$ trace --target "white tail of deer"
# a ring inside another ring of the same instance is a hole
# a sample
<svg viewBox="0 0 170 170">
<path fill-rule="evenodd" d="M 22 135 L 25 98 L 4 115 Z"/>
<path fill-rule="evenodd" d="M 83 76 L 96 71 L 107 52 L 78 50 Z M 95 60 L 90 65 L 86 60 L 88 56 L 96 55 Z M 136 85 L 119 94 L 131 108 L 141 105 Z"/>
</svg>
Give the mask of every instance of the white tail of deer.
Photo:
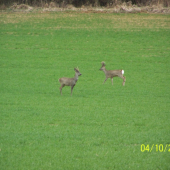
<svg viewBox="0 0 170 170">
<path fill-rule="evenodd" d="M 79 76 L 83 75 L 79 72 L 78 66 L 77 68 L 74 68 L 75 72 L 75 77 L 73 78 L 69 78 L 63 77 L 59 79 L 60 85 L 61 83 L 60 89 L 60 93 L 62 96 L 62 88 L 65 86 L 71 86 L 71 94 L 72 96 L 72 92 L 74 87 L 75 86 L 78 79 L 78 75 Z"/>
<path fill-rule="evenodd" d="M 119 78 L 123 79 L 123 83 L 122 83 L 124 87 L 126 79 L 124 75 L 123 77 L 124 71 L 125 70 L 106 70 L 105 66 L 106 66 L 105 62 L 101 62 L 102 65 L 100 69 L 98 70 L 102 70 L 105 74 L 106 77 L 103 83 L 104 84 L 107 79 L 110 78 L 111 78 L 112 84 L 113 86 L 113 77 L 121 77 Z"/>
</svg>

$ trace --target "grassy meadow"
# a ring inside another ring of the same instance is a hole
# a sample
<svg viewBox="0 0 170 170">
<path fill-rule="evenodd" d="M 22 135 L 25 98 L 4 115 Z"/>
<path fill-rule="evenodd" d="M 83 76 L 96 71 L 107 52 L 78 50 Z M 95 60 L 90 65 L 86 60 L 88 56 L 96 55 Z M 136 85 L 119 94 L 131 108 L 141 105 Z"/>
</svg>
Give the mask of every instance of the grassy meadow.
<svg viewBox="0 0 170 170">
<path fill-rule="evenodd" d="M 170 79 L 170 16 L 153 14 L 125 14 L 67 12 L 0 13 L 0 170 L 105 170 L 144 170 L 170 170 L 170 93 L 169 89 Z M 109 78 L 103 86 L 105 74 L 100 70 L 102 60 L 106 62 L 106 69 L 125 69 L 126 83 L 123 87 L 121 78 L 113 78 L 113 87 Z M 63 77 L 74 77 L 74 68 L 78 66 L 82 74 L 73 90 L 72 97 L 70 87 L 64 87 L 62 96 L 60 95 L 58 78 Z"/>
</svg>

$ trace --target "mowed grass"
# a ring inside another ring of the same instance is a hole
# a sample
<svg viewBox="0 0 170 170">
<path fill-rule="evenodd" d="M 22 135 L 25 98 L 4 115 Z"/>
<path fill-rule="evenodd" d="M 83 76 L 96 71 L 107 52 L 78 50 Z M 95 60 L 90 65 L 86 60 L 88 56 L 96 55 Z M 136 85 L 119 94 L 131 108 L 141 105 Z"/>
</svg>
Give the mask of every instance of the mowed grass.
<svg viewBox="0 0 170 170">
<path fill-rule="evenodd" d="M 0 170 L 34 169 L 75 170 L 120 170 L 125 169 L 134 170 L 138 169 L 157 170 L 170 170 L 170 94 L 169 90 L 170 76 L 170 15 L 130 14 L 89 13 L 71 12 L 50 12 L 48 13 L 0 13 L 0 20 Z M 100 70 L 102 60 L 106 62 L 106 69 L 125 69 L 126 83 L 123 87 L 121 78 L 113 78 L 113 87 L 109 78 L 103 86 L 105 75 Z M 70 87 L 64 87 L 62 97 L 59 91 L 60 84 L 57 80 L 61 77 L 74 77 L 74 69 L 78 66 L 82 74 L 73 90 L 72 97 Z M 141 151 L 141 144 L 149 145 L 149 150 Z"/>
</svg>

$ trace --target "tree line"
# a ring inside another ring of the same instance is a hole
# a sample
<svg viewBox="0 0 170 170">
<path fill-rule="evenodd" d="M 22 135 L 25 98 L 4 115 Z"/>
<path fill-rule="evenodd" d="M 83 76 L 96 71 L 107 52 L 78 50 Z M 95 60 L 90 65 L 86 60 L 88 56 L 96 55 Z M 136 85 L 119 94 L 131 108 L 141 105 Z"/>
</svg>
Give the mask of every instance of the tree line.
<svg viewBox="0 0 170 170">
<path fill-rule="evenodd" d="M 129 2 L 133 5 L 144 5 L 142 6 L 151 5 L 157 5 L 161 4 L 166 7 L 169 7 L 170 5 L 170 0 L 0 0 L 0 5 L 4 4 L 5 5 L 11 5 L 15 3 L 20 4 L 26 4 L 32 6 L 37 6 L 41 7 L 43 3 L 44 4 L 55 3 L 59 5 L 60 7 L 60 4 L 64 4 L 66 5 L 70 4 L 76 7 L 81 7 L 83 5 L 90 5 L 95 7 L 96 6 L 100 6 L 104 7 L 107 6 L 111 6 L 118 5 L 124 3 L 129 3 Z"/>
</svg>

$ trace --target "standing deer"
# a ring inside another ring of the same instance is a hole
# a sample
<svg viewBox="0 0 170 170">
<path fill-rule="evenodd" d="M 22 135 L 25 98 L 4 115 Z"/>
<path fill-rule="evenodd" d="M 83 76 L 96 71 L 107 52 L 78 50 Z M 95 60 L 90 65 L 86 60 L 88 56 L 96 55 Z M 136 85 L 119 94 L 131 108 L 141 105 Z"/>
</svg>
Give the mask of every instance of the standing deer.
<svg viewBox="0 0 170 170">
<path fill-rule="evenodd" d="M 78 66 L 77 68 L 74 68 L 75 72 L 75 77 L 73 78 L 69 78 L 63 77 L 59 79 L 60 85 L 61 83 L 60 92 L 61 96 L 62 94 L 62 88 L 65 86 L 71 86 L 71 97 L 72 95 L 72 91 L 74 87 L 75 86 L 78 79 L 78 75 L 79 76 L 83 75 L 79 72 Z"/>
<path fill-rule="evenodd" d="M 122 83 L 124 87 L 126 79 L 123 75 L 124 74 L 124 70 L 106 70 L 105 66 L 106 66 L 105 62 L 101 62 L 102 65 L 100 69 L 98 70 L 102 70 L 105 74 L 106 78 L 103 83 L 104 84 L 107 79 L 110 78 L 111 78 L 112 84 L 113 86 L 113 77 L 117 77 L 117 76 L 123 79 L 123 83 Z"/>
</svg>

